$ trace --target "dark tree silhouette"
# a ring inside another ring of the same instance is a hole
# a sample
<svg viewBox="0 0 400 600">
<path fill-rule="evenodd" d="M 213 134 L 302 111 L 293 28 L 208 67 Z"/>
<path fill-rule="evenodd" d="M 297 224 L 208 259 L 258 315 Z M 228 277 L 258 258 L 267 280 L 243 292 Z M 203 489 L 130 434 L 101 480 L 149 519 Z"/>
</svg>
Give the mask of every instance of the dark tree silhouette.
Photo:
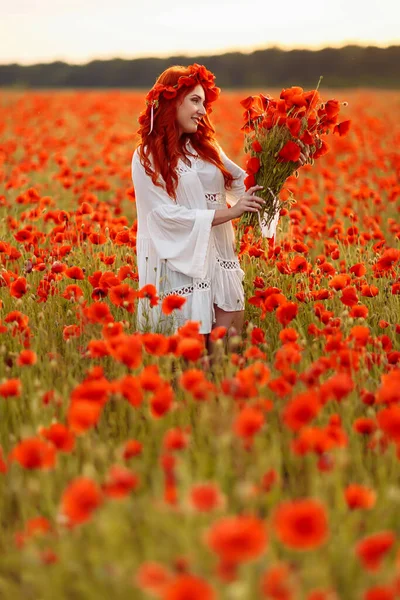
<svg viewBox="0 0 400 600">
<path fill-rule="evenodd" d="M 217 77 L 218 85 L 224 88 L 246 88 L 290 86 L 295 84 L 307 87 L 314 87 L 322 74 L 324 87 L 359 87 L 364 86 L 394 88 L 400 87 L 399 65 L 400 61 L 400 46 L 381 48 L 371 46 L 365 47 L 351 45 L 341 48 L 325 48 L 319 51 L 305 50 L 284 51 L 275 47 L 246 54 L 234 52 L 213 56 L 154 58 L 145 58 L 130 60 L 116 59 L 104 61 L 96 60 L 83 65 L 72 65 L 62 62 L 24 66 L 16 64 L 0 65 L 0 87 L 58 88 L 149 88 L 164 69 L 174 64 L 186 65 L 196 62 L 206 65 Z"/>
</svg>

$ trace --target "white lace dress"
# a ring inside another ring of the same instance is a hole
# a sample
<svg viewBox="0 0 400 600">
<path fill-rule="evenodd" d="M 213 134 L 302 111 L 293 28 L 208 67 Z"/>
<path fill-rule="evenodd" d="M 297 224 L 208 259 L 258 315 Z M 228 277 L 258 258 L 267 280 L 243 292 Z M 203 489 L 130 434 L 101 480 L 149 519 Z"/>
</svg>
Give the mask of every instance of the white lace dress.
<svg viewBox="0 0 400 600">
<path fill-rule="evenodd" d="M 154 185 L 141 164 L 137 150 L 132 157 L 132 178 L 135 191 L 138 223 L 137 242 L 137 252 L 139 288 L 152 283 L 156 288 L 160 299 L 158 307 L 151 307 L 148 299 L 139 300 L 137 325 L 139 330 L 167 333 L 172 333 L 187 320 L 201 322 L 200 332 L 205 334 L 211 331 L 215 317 L 214 304 L 226 311 L 244 310 L 243 272 L 236 255 L 234 232 L 231 221 L 212 227 L 215 211 L 225 208 L 227 199 L 231 205 L 236 203 L 246 189 L 243 183 L 246 173 L 220 150 L 220 155 L 224 165 L 234 178 L 231 190 L 225 190 L 223 174 L 216 166 L 200 158 L 188 143 L 188 150 L 196 156 L 190 158 L 191 166 L 180 160 L 177 167 L 179 180 L 176 191 L 176 203 L 164 189 Z M 176 309 L 168 317 L 161 312 L 162 299 L 171 294 L 178 294 L 186 298 L 186 302 L 181 309 Z"/>
</svg>

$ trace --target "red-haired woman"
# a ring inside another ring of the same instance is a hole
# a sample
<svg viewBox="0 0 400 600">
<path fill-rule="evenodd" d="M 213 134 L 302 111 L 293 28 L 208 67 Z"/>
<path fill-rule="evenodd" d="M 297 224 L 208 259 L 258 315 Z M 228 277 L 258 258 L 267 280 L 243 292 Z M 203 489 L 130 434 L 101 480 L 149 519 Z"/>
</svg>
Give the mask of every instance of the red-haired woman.
<svg viewBox="0 0 400 600">
<path fill-rule="evenodd" d="M 253 194 L 262 186 L 254 186 L 246 192 L 244 184 L 245 172 L 228 158 L 216 142 L 214 129 L 209 118 L 210 106 L 218 97 L 220 90 L 214 84 L 215 76 L 203 66 L 195 64 L 188 67 L 174 66 L 164 71 L 146 97 L 147 108 L 139 116 L 139 144 L 132 158 L 132 176 L 136 197 L 138 229 L 137 236 L 137 255 L 140 288 L 148 284 L 154 285 L 161 302 L 166 296 L 174 294 L 184 296 L 186 301 L 182 308 L 167 316 L 161 312 L 160 305 L 151 307 L 150 299 L 145 298 L 139 301 L 138 316 L 138 329 L 169 333 L 188 320 L 201 322 L 200 333 L 208 334 L 214 326 L 234 327 L 240 332 L 243 326 L 244 308 L 243 272 L 235 253 L 234 233 L 231 221 L 247 211 L 256 212 L 265 201 Z M 227 207 L 227 198 L 233 207 Z"/>
</svg>

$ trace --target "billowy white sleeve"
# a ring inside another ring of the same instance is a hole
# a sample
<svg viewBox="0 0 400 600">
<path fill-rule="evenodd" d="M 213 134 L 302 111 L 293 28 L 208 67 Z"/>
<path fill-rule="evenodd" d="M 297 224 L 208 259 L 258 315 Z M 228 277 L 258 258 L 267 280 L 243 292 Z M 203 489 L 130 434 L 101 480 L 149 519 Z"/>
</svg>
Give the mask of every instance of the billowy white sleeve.
<svg viewBox="0 0 400 600">
<path fill-rule="evenodd" d="M 211 209 L 190 209 L 176 203 L 167 193 L 165 189 L 154 185 L 151 179 L 146 173 L 138 158 L 132 160 L 132 175 L 138 211 L 138 223 L 141 216 L 145 222 L 139 225 L 142 231 L 148 233 L 160 259 L 166 259 L 169 267 L 190 277 L 203 279 L 207 272 L 212 223 L 216 211 Z"/>
<path fill-rule="evenodd" d="M 234 178 L 231 189 L 226 189 L 227 198 L 230 204 L 232 205 L 236 204 L 245 191 L 244 180 L 246 176 L 246 172 L 229 158 L 219 146 L 220 156 L 225 168 L 229 171 Z"/>
</svg>

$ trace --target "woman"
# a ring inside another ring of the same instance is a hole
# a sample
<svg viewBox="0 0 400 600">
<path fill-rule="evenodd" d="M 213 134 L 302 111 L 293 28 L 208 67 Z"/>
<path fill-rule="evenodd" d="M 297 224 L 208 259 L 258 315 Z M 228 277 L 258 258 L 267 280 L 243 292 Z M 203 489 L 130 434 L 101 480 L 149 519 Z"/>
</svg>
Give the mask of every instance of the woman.
<svg viewBox="0 0 400 600">
<path fill-rule="evenodd" d="M 215 76 L 203 66 L 195 64 L 188 67 L 174 66 L 164 71 L 146 97 L 146 108 L 139 117 L 139 145 L 132 158 L 132 176 L 136 199 L 138 228 L 137 235 L 137 255 L 140 288 L 148 284 L 154 285 L 160 300 L 158 306 L 147 297 L 139 301 L 138 314 L 138 328 L 143 330 L 172 333 L 187 320 L 200 321 L 200 333 L 208 335 L 214 326 L 235 327 L 238 331 L 242 331 L 244 316 L 243 272 L 235 253 L 234 233 L 231 221 L 241 216 L 246 211 L 257 212 L 265 201 L 254 194 L 262 186 L 253 186 L 246 193 L 244 183 L 245 172 L 227 157 L 215 140 L 215 132 L 209 118 L 212 103 L 217 99 L 221 90 L 214 85 Z M 185 297 L 186 303 L 167 317 L 160 308 L 163 299 L 173 294 Z M 227 208 L 227 198 L 233 207 Z"/>
</svg>

